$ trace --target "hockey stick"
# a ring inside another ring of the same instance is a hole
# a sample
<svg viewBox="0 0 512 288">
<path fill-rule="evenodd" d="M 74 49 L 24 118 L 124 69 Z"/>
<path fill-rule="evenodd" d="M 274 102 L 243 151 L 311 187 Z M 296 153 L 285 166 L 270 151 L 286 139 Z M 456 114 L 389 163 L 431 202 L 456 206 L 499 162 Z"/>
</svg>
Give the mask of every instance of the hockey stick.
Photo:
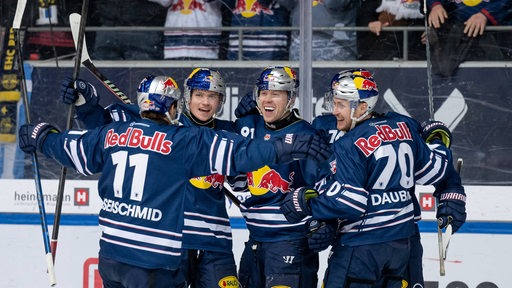
<svg viewBox="0 0 512 288">
<path fill-rule="evenodd" d="M 60 226 L 60 221 L 62 209 L 62 205 L 64 193 L 65 183 L 67 172 L 67 168 L 62 165 L 59 180 L 58 188 L 55 211 L 53 228 L 51 242 L 52 252 L 53 258 L 53 262 L 55 262 L 57 246 L 58 242 L 58 237 Z M 67 118 L 66 131 L 72 128 L 74 116 L 74 106 L 72 103 L 69 107 Z M 80 24 L 78 41 L 80 47 L 84 41 L 85 27 L 85 21 L 86 17 L 85 16 Z M 75 59 L 75 62 L 73 74 L 73 80 L 76 80 L 78 78 L 80 67 L 80 52 L 77 52 L 77 59 Z M 82 3 L 82 14 L 86 15 L 88 10 L 88 0 L 84 0 Z"/>
<path fill-rule="evenodd" d="M 47 270 L 50 282 L 50 286 L 56 286 L 56 280 L 53 262 L 52 252 L 49 237 L 46 215 L 41 181 L 40 177 L 38 160 L 36 151 L 31 154 L 37 198 L 43 236 L 46 258 Z M 26 0 L 18 0 L 14 19 L 12 27 L 16 34 L 17 57 L 21 81 L 20 88 L 24 105 L 25 116 L 27 124 L 31 123 L 30 112 L 28 97 L 27 86 L 24 69 L 22 48 L 21 47 L 21 34 L 20 32 L 21 22 L 27 2 Z"/>
<path fill-rule="evenodd" d="M 446 275 L 444 262 L 445 262 L 447 254 L 447 250 L 449 245 L 452 234 L 452 226 L 450 223 L 452 219 L 449 216 L 448 220 L 448 224 L 446 227 L 444 235 L 438 225 L 438 241 L 439 249 L 440 271 L 440 275 L 442 276 Z M 460 175 L 463 162 L 463 158 L 458 158 L 456 166 L 456 172 Z M 441 224 L 442 220 L 438 218 L 438 223 Z"/>
<path fill-rule="evenodd" d="M 89 56 L 86 43 L 84 38 L 82 49 L 81 47 L 81 63 L 110 91 L 125 104 L 131 104 L 131 100 L 113 83 L 95 67 Z M 77 13 L 72 13 L 69 17 L 71 30 L 76 49 L 77 49 L 77 56 L 78 54 L 78 42 L 79 31 L 81 19 L 81 15 Z"/>
<path fill-rule="evenodd" d="M 427 75 L 428 96 L 429 102 L 429 111 L 431 119 L 433 120 L 434 114 L 433 92 L 432 83 L 432 72 L 431 55 L 430 51 L 429 30 L 428 26 L 427 7 L 427 2 L 428 1 L 424 0 L 423 4 L 424 4 L 423 10 L 425 19 L 424 23 L 426 38 L 426 53 Z"/>
</svg>

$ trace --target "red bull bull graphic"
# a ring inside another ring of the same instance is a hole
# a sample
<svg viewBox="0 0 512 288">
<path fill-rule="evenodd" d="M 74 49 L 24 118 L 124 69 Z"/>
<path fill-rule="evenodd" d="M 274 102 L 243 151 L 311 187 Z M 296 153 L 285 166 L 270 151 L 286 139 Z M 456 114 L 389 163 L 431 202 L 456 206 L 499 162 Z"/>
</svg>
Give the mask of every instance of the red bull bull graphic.
<svg viewBox="0 0 512 288">
<path fill-rule="evenodd" d="M 174 79 L 170 78 L 168 78 L 162 83 L 163 87 L 162 90 L 164 90 L 166 92 L 171 92 L 168 90 L 174 90 L 178 89 L 178 86 Z"/>
<path fill-rule="evenodd" d="M 172 11 L 178 11 L 182 14 L 186 15 L 190 14 L 195 10 L 200 10 L 204 12 L 206 12 L 206 10 L 204 6 L 205 5 L 203 0 L 178 0 L 177 3 L 173 4 L 169 9 Z"/>
<path fill-rule="evenodd" d="M 259 15 L 262 13 L 269 15 L 273 15 L 274 14 L 272 10 L 264 6 L 256 0 L 238 0 L 236 4 L 234 11 L 233 9 L 233 14 L 237 14 L 241 15 L 245 18 L 250 18 L 256 16 L 254 15 Z"/>
<path fill-rule="evenodd" d="M 220 190 L 222 189 L 225 178 L 225 176 L 218 174 L 213 174 L 211 175 L 191 178 L 189 181 L 194 187 L 201 189 L 217 188 Z"/>
<path fill-rule="evenodd" d="M 289 191 L 293 181 L 294 172 L 291 172 L 288 177 L 289 181 L 286 180 L 276 171 L 267 166 L 266 166 L 256 171 L 247 173 L 248 187 L 252 195 L 262 195 L 270 191 L 276 194 L 279 190 L 284 193 Z"/>
<path fill-rule="evenodd" d="M 239 287 L 239 283 L 237 278 L 234 276 L 227 276 L 223 278 L 218 282 L 219 287 L 224 288 L 235 288 Z"/>
</svg>

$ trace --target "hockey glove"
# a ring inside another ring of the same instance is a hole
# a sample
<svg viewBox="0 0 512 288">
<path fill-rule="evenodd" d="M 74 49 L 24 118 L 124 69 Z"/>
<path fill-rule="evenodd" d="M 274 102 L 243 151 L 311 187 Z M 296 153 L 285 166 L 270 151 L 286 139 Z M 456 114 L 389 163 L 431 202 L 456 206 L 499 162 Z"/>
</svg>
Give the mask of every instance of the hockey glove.
<svg viewBox="0 0 512 288">
<path fill-rule="evenodd" d="M 334 243 L 336 236 L 337 229 L 338 225 L 337 220 L 333 221 L 327 221 L 327 222 L 315 220 L 311 220 L 308 224 L 309 233 L 307 234 L 308 238 L 308 242 L 309 248 L 315 252 L 319 252 L 324 250 Z"/>
<path fill-rule="evenodd" d="M 467 214 L 466 213 L 466 196 L 464 193 L 456 192 L 443 192 L 440 196 L 439 204 L 437 210 L 436 217 L 438 220 L 438 224 L 441 229 L 445 228 L 448 224 L 452 224 L 452 233 L 454 233 L 465 223 Z"/>
<path fill-rule="evenodd" d="M 277 156 L 277 163 L 288 163 L 297 160 L 305 159 L 307 158 L 319 162 L 325 161 L 332 155 L 332 151 L 329 145 L 318 135 L 298 134 L 286 134 L 285 137 L 275 139 L 274 144 Z"/>
<path fill-rule="evenodd" d="M 452 140 L 452 135 L 450 131 L 446 125 L 443 122 L 430 120 L 422 123 L 422 129 L 421 134 L 426 143 L 430 144 L 436 140 L 442 141 L 444 145 L 448 148 L 450 148 Z"/>
<path fill-rule="evenodd" d="M 61 84 L 61 101 L 66 104 L 74 104 L 78 107 L 83 106 L 91 107 L 97 105 L 99 100 L 95 87 L 91 84 L 83 80 L 79 79 L 75 81 L 70 77 L 66 77 Z"/>
<path fill-rule="evenodd" d="M 244 96 L 242 98 L 238 104 L 234 112 L 237 118 L 241 118 L 248 115 L 254 114 L 258 114 L 257 104 L 255 100 L 253 98 L 252 92 L 251 92 L 249 93 L 248 93 Z"/>
<path fill-rule="evenodd" d="M 47 123 L 40 123 L 36 125 L 30 124 L 25 124 L 20 127 L 19 132 L 19 146 L 21 150 L 27 153 L 31 153 L 41 149 L 43 143 L 49 133 L 59 133 L 59 130 L 55 127 Z"/>
<path fill-rule="evenodd" d="M 287 194 L 280 208 L 286 219 L 291 223 L 297 223 L 307 216 L 311 215 L 311 211 L 309 206 L 307 202 L 309 199 L 317 197 L 319 195 L 317 191 L 313 189 L 306 187 L 301 187 Z"/>
</svg>

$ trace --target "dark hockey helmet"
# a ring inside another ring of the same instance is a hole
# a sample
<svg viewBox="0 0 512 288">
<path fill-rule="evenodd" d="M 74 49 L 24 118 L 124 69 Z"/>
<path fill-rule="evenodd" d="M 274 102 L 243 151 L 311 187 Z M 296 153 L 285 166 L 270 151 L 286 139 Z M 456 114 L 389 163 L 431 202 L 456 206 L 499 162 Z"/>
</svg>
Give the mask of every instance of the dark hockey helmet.
<svg viewBox="0 0 512 288">
<path fill-rule="evenodd" d="M 173 120 L 178 119 L 182 108 L 182 99 L 180 90 L 175 80 L 168 76 L 159 76 L 149 75 L 142 80 L 139 85 L 137 91 L 137 102 L 141 113 L 145 111 L 150 111 L 155 113 L 168 115 L 168 112 L 173 103 L 177 102 L 177 113 L 175 119 L 170 119 Z"/>
<path fill-rule="evenodd" d="M 224 81 L 219 71 L 207 68 L 195 68 L 191 73 L 184 81 L 184 94 L 185 108 L 189 111 L 189 104 L 193 89 L 197 89 L 218 92 L 220 95 L 220 104 L 215 114 L 218 116 L 222 113 L 223 105 L 225 101 L 226 95 L 226 86 Z"/>
<path fill-rule="evenodd" d="M 256 102 L 259 103 L 259 92 L 262 90 L 280 90 L 288 92 L 288 104 L 286 110 L 289 110 L 294 106 L 297 95 L 297 89 L 299 86 L 299 81 L 297 78 L 296 72 L 288 66 L 269 66 L 264 69 L 258 78 L 255 87 L 253 91 L 253 97 Z"/>
</svg>

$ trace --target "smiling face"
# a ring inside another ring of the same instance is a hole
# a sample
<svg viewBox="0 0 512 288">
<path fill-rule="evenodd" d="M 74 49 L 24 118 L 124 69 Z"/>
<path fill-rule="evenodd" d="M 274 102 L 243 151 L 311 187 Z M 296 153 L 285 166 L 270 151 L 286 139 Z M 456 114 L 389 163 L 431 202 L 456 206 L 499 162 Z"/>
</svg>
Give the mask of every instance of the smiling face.
<svg viewBox="0 0 512 288">
<path fill-rule="evenodd" d="M 273 123 L 283 118 L 287 115 L 290 110 L 288 108 L 289 101 L 288 98 L 288 92 L 283 90 L 260 90 L 258 98 L 258 107 L 266 123 Z"/>
<path fill-rule="evenodd" d="M 351 103 L 349 100 L 334 98 L 333 101 L 333 114 L 337 120 L 337 129 L 342 131 L 347 132 L 351 130 L 352 123 L 354 120 L 350 117 L 358 118 L 366 112 L 368 105 L 364 102 L 360 102 L 355 109 L 353 115 L 351 115 L 352 111 L 351 107 Z"/>
<path fill-rule="evenodd" d="M 207 121 L 211 119 L 218 110 L 221 104 L 220 99 L 220 93 L 206 90 L 194 89 L 192 92 L 190 99 L 189 104 L 190 113 L 198 119 L 202 121 Z"/>
</svg>

